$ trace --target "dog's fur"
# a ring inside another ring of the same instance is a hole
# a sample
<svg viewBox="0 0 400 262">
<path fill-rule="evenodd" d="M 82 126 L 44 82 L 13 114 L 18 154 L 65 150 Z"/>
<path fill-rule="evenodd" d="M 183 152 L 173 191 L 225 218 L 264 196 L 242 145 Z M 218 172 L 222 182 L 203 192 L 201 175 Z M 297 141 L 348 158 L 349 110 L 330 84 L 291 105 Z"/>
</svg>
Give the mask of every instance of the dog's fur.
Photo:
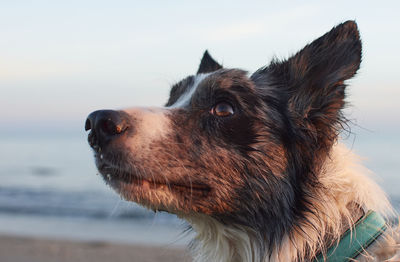
<svg viewBox="0 0 400 262">
<path fill-rule="evenodd" d="M 187 77 L 172 87 L 169 100 L 164 108 L 135 108 L 119 111 L 124 117 L 124 130 L 107 143 L 96 142 L 96 164 L 107 182 L 127 200 L 137 202 L 153 210 L 165 210 L 187 220 L 197 234 L 191 245 L 195 261 L 310 261 L 318 254 L 338 242 L 343 231 L 351 227 L 364 212 L 372 209 L 387 217 L 392 214 L 392 209 L 384 193 L 368 176 L 369 171 L 360 165 L 358 157 L 338 141 L 338 135 L 346 123 L 341 111 L 344 106 L 346 81 L 355 75 L 361 63 L 361 43 L 355 22 L 349 21 L 339 25 L 285 61 L 276 60 L 249 76 L 247 72 L 239 69 L 225 69 L 206 52 L 196 75 Z M 395 231 L 389 232 L 356 259 L 381 261 L 395 255 Z M 219 110 L 224 110 L 225 115 L 217 115 Z"/>
</svg>

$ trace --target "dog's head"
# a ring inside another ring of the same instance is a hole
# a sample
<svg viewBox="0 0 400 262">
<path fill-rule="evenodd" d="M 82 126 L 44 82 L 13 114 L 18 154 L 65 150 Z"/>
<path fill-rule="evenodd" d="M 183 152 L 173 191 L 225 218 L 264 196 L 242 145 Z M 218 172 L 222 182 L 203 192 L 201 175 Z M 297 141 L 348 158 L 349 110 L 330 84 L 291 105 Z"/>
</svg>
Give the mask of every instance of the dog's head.
<svg viewBox="0 0 400 262">
<path fill-rule="evenodd" d="M 361 61 L 361 44 L 356 24 L 350 21 L 336 27 L 307 46 L 289 59 L 281 61 L 275 60 L 251 75 L 241 69 L 225 69 L 205 53 L 197 73 L 184 79 L 172 87 L 169 100 L 163 108 L 131 108 L 118 111 L 104 110 L 93 112 L 87 119 L 86 130 L 90 130 L 89 143 L 94 150 L 97 167 L 107 183 L 129 201 L 134 201 L 155 210 L 162 210 L 188 217 L 200 214 L 210 216 L 222 223 L 246 226 L 260 232 L 267 230 L 271 238 L 278 238 L 299 222 L 309 210 L 313 189 L 318 186 L 318 171 L 336 139 L 343 120 L 340 110 L 344 107 L 345 87 L 344 81 L 352 77 L 358 69 Z"/>
</svg>

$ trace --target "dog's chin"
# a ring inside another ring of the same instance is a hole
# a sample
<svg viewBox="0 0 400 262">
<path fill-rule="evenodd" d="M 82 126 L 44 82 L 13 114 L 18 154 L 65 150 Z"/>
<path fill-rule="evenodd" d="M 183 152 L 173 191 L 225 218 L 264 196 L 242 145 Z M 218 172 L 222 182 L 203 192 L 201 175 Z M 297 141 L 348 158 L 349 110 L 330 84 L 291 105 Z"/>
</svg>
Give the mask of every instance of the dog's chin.
<svg viewBox="0 0 400 262">
<path fill-rule="evenodd" d="M 124 171 L 123 169 L 111 166 L 100 161 L 96 164 L 99 171 L 105 181 L 109 185 L 126 200 L 135 202 L 155 211 L 166 211 L 172 213 L 189 213 L 201 211 L 201 208 L 196 208 L 196 204 L 207 201 L 211 194 L 211 188 L 205 184 L 199 183 L 176 181 L 160 175 L 163 179 L 148 178 L 136 173 Z"/>
</svg>

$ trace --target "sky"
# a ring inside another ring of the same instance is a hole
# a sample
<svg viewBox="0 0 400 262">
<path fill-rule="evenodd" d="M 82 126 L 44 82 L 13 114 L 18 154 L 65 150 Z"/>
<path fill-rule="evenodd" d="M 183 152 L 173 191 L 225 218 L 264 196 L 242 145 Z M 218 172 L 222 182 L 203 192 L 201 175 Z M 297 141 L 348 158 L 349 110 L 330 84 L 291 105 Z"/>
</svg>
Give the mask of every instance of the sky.
<svg viewBox="0 0 400 262">
<path fill-rule="evenodd" d="M 71 129 L 82 128 L 86 117 L 93 110 L 107 108 L 116 109 L 131 106 L 161 106 L 166 102 L 171 84 L 196 71 L 203 52 L 208 49 L 212 56 L 226 67 L 244 69 L 251 72 L 269 63 L 273 57 L 286 58 L 339 23 L 350 19 L 357 21 L 363 44 L 363 60 L 361 68 L 356 77 L 349 81 L 348 97 L 351 107 L 347 111 L 351 119 L 357 119 L 357 123 L 367 129 L 392 129 L 400 127 L 400 100 L 399 60 L 400 34 L 399 1 L 333 1 L 326 3 L 322 1 L 209 1 L 6 1 L 0 1 L 0 126 L 2 130 L 46 128 Z"/>
</svg>

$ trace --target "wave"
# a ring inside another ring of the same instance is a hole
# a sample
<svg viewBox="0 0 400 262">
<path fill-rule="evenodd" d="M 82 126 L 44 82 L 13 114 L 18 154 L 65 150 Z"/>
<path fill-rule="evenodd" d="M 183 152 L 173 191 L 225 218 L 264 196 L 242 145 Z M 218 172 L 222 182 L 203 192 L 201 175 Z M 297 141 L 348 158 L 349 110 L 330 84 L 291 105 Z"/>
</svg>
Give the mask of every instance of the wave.
<svg viewBox="0 0 400 262">
<path fill-rule="evenodd" d="M 155 213 L 145 209 L 133 203 L 122 201 L 119 197 L 112 193 L 108 194 L 104 192 L 84 191 L 73 192 L 47 189 L 43 190 L 27 188 L 7 187 L 0 187 L 0 213 L 24 215 L 52 216 L 65 217 L 79 217 L 95 219 L 154 219 Z M 161 220 L 171 221 L 175 219 L 167 215 L 162 215 Z M 158 220 L 160 215 L 156 215 Z"/>
<path fill-rule="evenodd" d="M 0 214 L 30 215 L 62 217 L 78 217 L 94 219 L 106 219 L 119 220 L 123 219 L 138 220 L 154 219 L 155 213 L 141 207 L 134 203 L 121 200 L 116 194 L 96 191 L 65 191 L 53 189 L 38 189 L 14 187 L 0 187 Z M 157 214 L 157 219 L 169 223 L 178 221 L 175 217 L 165 213 Z M 400 210 L 400 198 L 392 197 L 392 204 L 398 213 Z"/>
</svg>

